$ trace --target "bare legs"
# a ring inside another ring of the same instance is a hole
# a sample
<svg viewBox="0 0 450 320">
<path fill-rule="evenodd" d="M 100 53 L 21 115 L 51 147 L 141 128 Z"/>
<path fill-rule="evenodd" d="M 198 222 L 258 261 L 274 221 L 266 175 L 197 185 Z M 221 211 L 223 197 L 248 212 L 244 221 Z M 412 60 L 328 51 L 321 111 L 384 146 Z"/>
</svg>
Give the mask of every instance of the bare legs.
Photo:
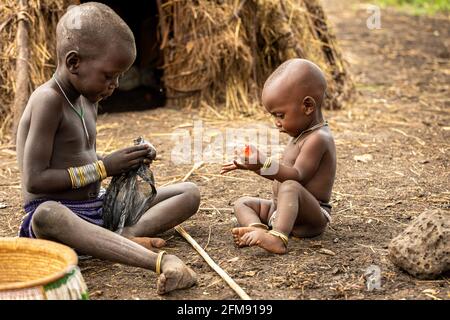
<svg viewBox="0 0 450 320">
<path fill-rule="evenodd" d="M 143 216 L 136 225 L 124 229 L 126 235 L 122 236 L 86 221 L 74 214 L 71 210 L 57 202 L 48 201 L 40 205 L 36 210 L 32 219 L 33 230 L 37 237 L 55 241 L 65 244 L 83 253 L 97 258 L 121 263 L 132 266 L 155 270 L 157 254 L 127 238 L 150 236 L 169 229 L 185 220 L 197 211 L 199 203 L 199 196 L 198 189 L 191 182 L 162 188 L 155 199 L 154 204 Z M 161 266 L 162 272 L 158 280 L 157 288 L 159 295 L 176 289 L 180 289 L 189 287 L 196 283 L 196 274 L 174 255 L 164 255 Z"/>
<path fill-rule="evenodd" d="M 140 219 L 135 225 L 124 228 L 122 234 L 127 237 L 150 237 L 170 229 L 186 220 L 197 212 L 200 202 L 200 194 L 196 185 L 189 182 L 185 182 L 164 187 L 157 189 L 158 193 L 152 203 L 151 207 Z"/>
<path fill-rule="evenodd" d="M 164 246 L 165 242 L 162 238 L 149 238 L 170 229 L 186 220 L 198 211 L 200 200 L 200 194 L 196 185 L 192 183 L 186 182 L 163 187 L 158 189 L 157 195 L 153 201 L 151 206 L 135 225 L 123 228 L 122 235 L 143 246 L 150 250 Z"/>
<path fill-rule="evenodd" d="M 291 234 L 298 237 L 314 237 L 324 232 L 327 222 L 327 220 L 320 211 L 320 207 L 317 200 L 298 182 L 289 180 L 280 184 L 278 192 L 278 206 L 275 220 L 273 222 L 273 229 L 287 236 Z M 287 252 L 287 248 L 284 244 L 281 238 L 267 232 L 264 229 L 248 227 L 249 224 L 259 222 L 267 223 L 273 214 L 274 208 L 271 209 L 269 200 L 247 197 L 239 199 L 235 205 L 235 214 L 239 223 L 242 227 L 233 229 L 232 232 L 235 243 L 239 246 L 259 246 L 270 252 L 281 254 Z"/>
<path fill-rule="evenodd" d="M 258 227 L 253 227 L 249 225 L 260 223 L 267 223 L 274 209 L 272 207 L 272 201 L 253 197 L 242 197 L 236 201 L 234 207 L 234 211 L 239 224 L 241 227 L 232 229 L 232 233 L 235 244 L 239 247 L 247 246 L 247 244 L 241 240 L 242 236 L 249 232 L 258 230 Z"/>
</svg>

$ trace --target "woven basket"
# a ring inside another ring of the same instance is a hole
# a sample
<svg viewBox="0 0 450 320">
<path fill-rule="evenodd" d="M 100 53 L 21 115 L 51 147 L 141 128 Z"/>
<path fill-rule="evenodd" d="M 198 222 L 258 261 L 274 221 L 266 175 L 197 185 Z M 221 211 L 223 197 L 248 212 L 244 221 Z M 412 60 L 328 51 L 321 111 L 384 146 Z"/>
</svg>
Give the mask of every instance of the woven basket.
<svg viewBox="0 0 450 320">
<path fill-rule="evenodd" d="M 64 245 L 50 241 L 38 239 L 22 238 L 0 238 L 0 300 L 11 299 L 65 300 L 84 299 L 88 299 L 88 293 L 86 285 L 77 264 L 78 260 L 77 254 L 70 248 Z"/>
</svg>

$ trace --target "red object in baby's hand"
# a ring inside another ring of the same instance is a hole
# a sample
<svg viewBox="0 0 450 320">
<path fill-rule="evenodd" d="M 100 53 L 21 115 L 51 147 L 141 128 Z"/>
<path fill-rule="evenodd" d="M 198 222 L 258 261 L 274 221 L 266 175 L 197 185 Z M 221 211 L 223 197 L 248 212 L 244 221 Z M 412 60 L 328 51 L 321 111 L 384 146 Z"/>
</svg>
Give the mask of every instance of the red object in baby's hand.
<svg viewBox="0 0 450 320">
<path fill-rule="evenodd" d="M 251 153 L 250 146 L 248 145 L 246 145 L 244 149 L 244 153 L 245 157 L 249 158 L 247 157 L 249 157 Z"/>
</svg>

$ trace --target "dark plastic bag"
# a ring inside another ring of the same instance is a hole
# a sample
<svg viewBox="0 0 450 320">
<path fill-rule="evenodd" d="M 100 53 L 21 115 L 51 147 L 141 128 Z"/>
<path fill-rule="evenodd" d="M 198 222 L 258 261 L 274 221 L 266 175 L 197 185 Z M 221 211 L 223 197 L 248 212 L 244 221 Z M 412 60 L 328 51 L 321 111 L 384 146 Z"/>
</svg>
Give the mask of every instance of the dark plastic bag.
<svg viewBox="0 0 450 320">
<path fill-rule="evenodd" d="M 138 169 L 131 170 L 118 176 L 113 177 L 107 189 L 103 205 L 103 213 L 104 227 L 112 231 L 120 233 L 124 227 L 136 224 L 141 217 L 149 208 L 157 193 L 153 174 L 147 165 L 141 164 Z M 144 144 L 149 144 L 151 147 L 149 153 L 152 160 L 156 155 L 156 151 L 150 143 L 140 137 L 133 141 L 135 145 Z M 144 185 L 139 183 L 138 176 L 146 183 Z M 147 183 L 149 187 L 148 190 L 144 190 Z"/>
</svg>

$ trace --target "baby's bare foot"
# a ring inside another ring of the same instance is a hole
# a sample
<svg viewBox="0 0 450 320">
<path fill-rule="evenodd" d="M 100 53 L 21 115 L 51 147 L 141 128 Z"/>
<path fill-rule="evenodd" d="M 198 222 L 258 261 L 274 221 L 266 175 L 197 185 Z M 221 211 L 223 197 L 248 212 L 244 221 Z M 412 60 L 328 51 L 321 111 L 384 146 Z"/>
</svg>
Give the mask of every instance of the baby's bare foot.
<svg viewBox="0 0 450 320">
<path fill-rule="evenodd" d="M 241 247 L 243 247 L 248 246 L 241 241 L 242 236 L 249 232 L 254 231 L 260 229 L 255 227 L 236 227 L 238 228 L 233 228 L 231 232 L 232 232 L 233 238 L 234 241 L 236 246 Z"/>
<path fill-rule="evenodd" d="M 137 243 L 146 248 L 149 250 L 152 250 L 156 248 L 160 248 L 164 246 L 166 243 L 164 239 L 160 238 L 140 237 L 133 237 L 129 239 Z"/>
<path fill-rule="evenodd" d="M 197 277 L 195 272 L 184 264 L 180 259 L 173 255 L 164 255 L 162 261 L 162 272 L 158 279 L 157 288 L 157 292 L 161 295 L 177 289 L 181 289 L 188 288 L 194 285 L 197 281 Z"/>
<path fill-rule="evenodd" d="M 245 234 L 241 237 L 241 241 L 244 245 L 249 246 L 258 246 L 272 253 L 283 254 L 287 252 L 287 249 L 283 242 L 280 238 L 269 233 L 265 230 L 258 229 Z"/>
</svg>

